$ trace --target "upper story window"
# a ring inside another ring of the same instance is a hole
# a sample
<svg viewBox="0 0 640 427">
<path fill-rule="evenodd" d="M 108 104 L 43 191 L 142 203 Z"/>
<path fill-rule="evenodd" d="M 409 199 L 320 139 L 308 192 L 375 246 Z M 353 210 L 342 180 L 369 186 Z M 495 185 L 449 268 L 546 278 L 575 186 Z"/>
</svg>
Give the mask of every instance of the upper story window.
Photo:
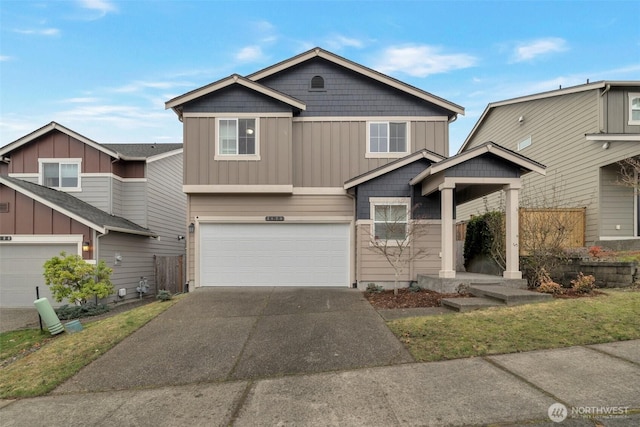
<svg viewBox="0 0 640 427">
<path fill-rule="evenodd" d="M 310 88 L 312 90 L 324 90 L 325 88 L 325 82 L 323 77 L 318 75 L 316 75 L 311 79 Z"/>
<path fill-rule="evenodd" d="M 398 242 L 404 242 L 408 236 L 408 230 L 410 198 L 370 198 L 371 211 L 373 222 L 372 230 L 373 236 L 373 241 Z"/>
<path fill-rule="evenodd" d="M 45 186 L 52 188 L 66 190 L 80 190 L 80 171 L 81 159 L 39 159 L 39 184 Z"/>
<path fill-rule="evenodd" d="M 640 93 L 629 93 L 629 120 L 628 125 L 640 125 Z"/>
<path fill-rule="evenodd" d="M 366 157 L 379 157 L 388 158 L 401 157 L 409 153 L 410 147 L 410 143 L 408 129 L 408 122 L 368 122 L 367 127 L 367 150 Z"/>
<path fill-rule="evenodd" d="M 258 119 L 254 118 L 218 118 L 216 121 L 216 150 L 214 158 L 217 160 L 259 160 L 259 144 Z"/>
</svg>

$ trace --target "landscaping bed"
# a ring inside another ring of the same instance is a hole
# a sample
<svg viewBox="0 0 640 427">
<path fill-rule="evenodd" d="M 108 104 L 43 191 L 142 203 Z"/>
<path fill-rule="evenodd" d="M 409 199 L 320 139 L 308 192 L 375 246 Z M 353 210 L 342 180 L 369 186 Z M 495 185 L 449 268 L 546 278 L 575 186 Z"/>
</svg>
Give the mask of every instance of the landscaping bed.
<svg viewBox="0 0 640 427">
<path fill-rule="evenodd" d="M 379 292 L 364 292 L 365 297 L 374 308 L 379 309 L 392 309 L 411 308 L 434 307 L 440 307 L 442 298 L 467 298 L 473 296 L 466 293 L 440 293 L 425 289 L 416 290 L 409 288 L 399 288 L 398 295 L 394 295 L 394 290 L 386 290 Z"/>
</svg>

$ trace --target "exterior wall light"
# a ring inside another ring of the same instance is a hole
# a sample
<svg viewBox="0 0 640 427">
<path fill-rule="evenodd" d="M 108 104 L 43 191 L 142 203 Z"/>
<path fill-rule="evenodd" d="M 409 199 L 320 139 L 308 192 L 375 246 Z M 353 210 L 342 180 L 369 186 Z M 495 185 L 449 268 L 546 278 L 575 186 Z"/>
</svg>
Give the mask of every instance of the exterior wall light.
<svg viewBox="0 0 640 427">
<path fill-rule="evenodd" d="M 85 252 L 89 252 L 90 248 L 90 242 L 88 241 L 84 241 L 82 245 L 82 251 Z"/>
<path fill-rule="evenodd" d="M 195 231 L 195 227 L 194 223 L 190 223 L 188 227 L 189 234 L 190 233 L 194 233 Z"/>
</svg>

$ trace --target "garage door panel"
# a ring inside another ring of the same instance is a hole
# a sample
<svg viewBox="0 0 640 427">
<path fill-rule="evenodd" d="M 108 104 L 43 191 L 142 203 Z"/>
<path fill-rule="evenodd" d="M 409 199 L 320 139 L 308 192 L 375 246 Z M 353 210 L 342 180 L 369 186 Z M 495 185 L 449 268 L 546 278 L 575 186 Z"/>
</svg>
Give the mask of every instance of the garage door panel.
<svg viewBox="0 0 640 427">
<path fill-rule="evenodd" d="M 53 306 L 64 304 L 55 302 L 48 287 L 45 283 L 43 275 L 44 270 L 43 266 L 46 261 L 64 251 L 70 254 L 76 253 L 78 245 L 70 244 L 28 244 L 6 243 L 0 245 L 0 307 L 33 307 L 33 303 L 36 298 L 36 286 L 38 286 L 40 297 L 47 297 Z"/>
<path fill-rule="evenodd" d="M 200 229 L 200 283 L 205 286 L 349 286 L 349 224 L 278 224 L 201 224 Z"/>
</svg>

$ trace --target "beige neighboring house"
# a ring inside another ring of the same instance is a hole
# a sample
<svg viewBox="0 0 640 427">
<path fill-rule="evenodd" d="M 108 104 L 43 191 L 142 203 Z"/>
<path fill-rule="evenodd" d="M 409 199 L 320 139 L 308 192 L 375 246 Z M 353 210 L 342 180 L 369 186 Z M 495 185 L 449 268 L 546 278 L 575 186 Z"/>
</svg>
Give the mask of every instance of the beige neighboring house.
<svg viewBox="0 0 640 427">
<path fill-rule="evenodd" d="M 182 191 L 182 144 L 100 144 L 56 122 L 52 122 L 0 148 L 0 307 L 33 307 L 37 286 L 41 297 L 47 297 L 53 305 L 61 305 L 54 301 L 43 277 L 43 265 L 45 261 L 64 252 L 78 255 L 91 264 L 102 259 L 113 271 L 111 279 L 117 293 L 102 302 L 140 298 L 139 288 L 152 296 L 167 277 L 159 273 L 163 266 L 156 262 L 161 259 L 179 262 L 185 251 L 185 225 L 186 197 Z M 184 275 L 177 284 L 180 289 L 184 283 Z"/>
<path fill-rule="evenodd" d="M 640 157 L 640 81 L 601 81 L 492 103 L 488 105 L 458 153 L 469 151 L 488 140 L 547 165 L 546 176 L 531 174 L 524 179 L 525 191 L 522 198 L 538 199 L 545 198 L 548 207 L 586 207 L 585 245 L 601 245 L 613 248 L 640 248 L 640 204 L 638 192 L 631 187 L 620 185 L 620 161 Z M 476 201 L 458 207 L 458 220 L 464 220 L 485 209 L 482 203 Z M 488 205 L 495 207 L 498 199 L 494 193 Z"/>
<path fill-rule="evenodd" d="M 246 76 L 233 75 L 169 100 L 165 106 L 174 110 L 184 127 L 184 170 L 183 189 L 187 196 L 188 235 L 187 250 L 189 288 L 205 286 L 365 286 L 369 283 L 388 284 L 394 281 L 393 269 L 370 246 L 392 238 L 383 217 L 392 212 L 399 223 L 407 225 L 418 221 L 429 231 L 412 242 L 413 248 L 425 248 L 429 255 L 411 263 L 400 279 L 405 285 L 423 274 L 444 278 L 454 278 L 454 201 L 465 200 L 507 187 L 512 207 L 516 207 L 521 175 L 533 171 L 544 174 L 544 166 L 494 144 L 486 144 L 469 153 L 449 158 L 449 125 L 465 109 L 453 103 L 320 48 L 316 48 Z M 521 278 L 516 252 L 512 252 L 505 277 Z M 516 239 L 517 215 L 510 215 L 510 239 Z"/>
</svg>

